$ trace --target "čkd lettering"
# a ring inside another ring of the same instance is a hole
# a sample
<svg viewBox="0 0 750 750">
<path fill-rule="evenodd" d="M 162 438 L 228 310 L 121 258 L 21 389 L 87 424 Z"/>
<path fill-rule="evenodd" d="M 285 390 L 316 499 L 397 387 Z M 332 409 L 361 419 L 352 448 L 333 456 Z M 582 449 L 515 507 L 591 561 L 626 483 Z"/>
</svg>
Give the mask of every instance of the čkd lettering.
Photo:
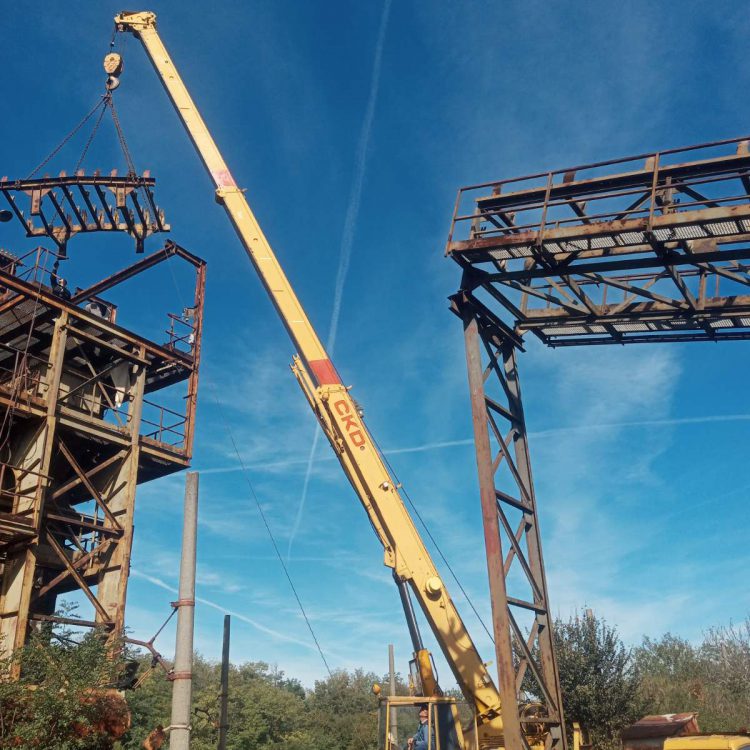
<svg viewBox="0 0 750 750">
<path fill-rule="evenodd" d="M 344 400 L 340 400 L 333 403 L 334 410 L 342 418 L 344 427 L 353 445 L 357 447 L 363 448 L 365 444 L 365 439 L 364 434 L 351 411 L 349 404 Z"/>
</svg>

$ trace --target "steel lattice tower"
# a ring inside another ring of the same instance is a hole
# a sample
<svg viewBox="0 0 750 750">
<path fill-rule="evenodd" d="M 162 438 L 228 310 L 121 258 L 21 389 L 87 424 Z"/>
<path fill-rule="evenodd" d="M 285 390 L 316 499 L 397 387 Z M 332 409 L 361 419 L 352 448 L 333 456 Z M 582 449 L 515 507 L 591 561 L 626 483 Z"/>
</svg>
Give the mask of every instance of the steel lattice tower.
<svg viewBox="0 0 750 750">
<path fill-rule="evenodd" d="M 550 347 L 666 342 L 743 340 L 750 336 L 750 139 L 745 137 L 466 187 L 459 191 L 446 252 L 464 270 L 460 290 L 452 298 L 452 310 L 463 320 L 497 660 L 507 749 L 520 750 L 525 746 L 520 726 L 529 718 L 518 713 L 520 690 L 529 691 L 544 704 L 551 746 L 564 749 L 566 742 L 559 678 L 553 646 L 552 626 L 517 360 L 529 333 Z"/>
<path fill-rule="evenodd" d="M 146 236 L 169 229 L 154 202 L 151 177 L 77 176 L 0 183 L 0 192 L 30 237 L 46 243 L 51 249 L 39 247 L 20 257 L 5 253 L 0 258 L 0 654 L 22 647 L 33 623 L 61 621 L 56 612 L 59 595 L 80 590 L 90 603 L 91 619 L 71 620 L 74 625 L 100 626 L 117 636 L 123 632 L 137 484 L 189 467 L 195 423 L 206 263 L 172 242 L 86 289 L 72 290 L 69 300 L 54 291 L 49 275 L 51 260 L 66 258 L 68 240 L 83 232 L 124 232 L 134 237 L 140 253 Z M 190 308 L 168 317 L 153 300 L 154 316 L 165 315 L 166 341 L 156 342 L 117 323 L 117 306 L 105 298 L 108 291 L 127 280 L 135 279 L 161 262 L 184 263 L 193 271 L 195 280 Z"/>
</svg>

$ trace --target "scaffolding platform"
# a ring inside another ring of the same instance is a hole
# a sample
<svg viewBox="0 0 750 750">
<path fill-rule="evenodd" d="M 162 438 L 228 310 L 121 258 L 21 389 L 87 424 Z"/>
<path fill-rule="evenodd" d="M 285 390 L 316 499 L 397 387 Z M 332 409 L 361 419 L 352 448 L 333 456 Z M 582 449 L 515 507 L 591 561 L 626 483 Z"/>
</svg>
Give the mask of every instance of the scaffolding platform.
<svg viewBox="0 0 750 750">
<path fill-rule="evenodd" d="M 741 339 L 750 337 L 750 136 L 531 175 L 463 188 L 459 191 L 446 253 L 465 269 L 462 290 L 493 311 L 520 337 L 529 331 L 549 346 Z"/>
<path fill-rule="evenodd" d="M 53 251 L 40 246 L 20 256 L 0 251 L 0 651 L 8 653 L 22 646 L 33 622 L 55 622 L 59 595 L 80 591 L 91 605 L 92 616 L 80 622 L 99 625 L 112 634 L 123 633 L 137 485 L 182 470 L 190 465 L 195 424 L 205 282 L 205 262 L 173 242 L 88 287 L 60 294 L 50 262 L 65 257 L 63 245 L 81 231 L 119 231 L 135 237 L 137 252 L 144 237 L 167 227 L 160 212 L 138 214 L 138 200 L 152 202 L 150 178 L 79 177 L 50 179 L 42 196 L 28 195 L 29 202 L 50 200 L 69 181 L 82 196 L 90 183 L 104 204 L 95 220 L 81 213 L 78 225 L 60 209 L 53 216 L 32 209 L 31 215 L 43 217 Z M 119 323 L 117 305 L 107 298 L 110 290 L 164 262 L 186 264 L 193 277 L 191 306 L 181 311 L 160 310 L 158 301 L 153 302 L 153 321 L 164 316 L 164 337 L 158 342 Z M 16 197 L 9 198 L 9 182 L 0 185 L 28 236 L 38 237 Z M 115 205 L 109 205 L 107 195 L 115 196 Z M 103 220 L 109 211 L 114 221 Z"/>
</svg>

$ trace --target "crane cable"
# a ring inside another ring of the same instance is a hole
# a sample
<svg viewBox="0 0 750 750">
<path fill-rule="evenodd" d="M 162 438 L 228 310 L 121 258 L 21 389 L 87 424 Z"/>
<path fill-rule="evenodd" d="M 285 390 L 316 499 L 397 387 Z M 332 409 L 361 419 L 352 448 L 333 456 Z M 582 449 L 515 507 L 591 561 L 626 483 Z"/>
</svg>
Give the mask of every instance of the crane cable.
<svg viewBox="0 0 750 750">
<path fill-rule="evenodd" d="M 59 152 L 78 132 L 85 124 L 96 112 L 100 107 L 105 106 L 109 92 L 105 93 L 107 94 L 102 95 L 96 104 L 81 120 L 42 161 L 35 168 L 26 178 L 26 180 L 32 179 L 36 173 L 49 163 Z M 100 117 L 98 122 L 102 121 Z"/>
<path fill-rule="evenodd" d="M 414 513 L 420 522 L 439 555 L 457 585 L 483 628 L 494 645 L 494 638 L 464 587 L 434 537 L 429 527 L 410 496 L 408 492 L 399 479 L 396 472 L 378 443 L 374 438 L 368 428 L 367 432 L 381 458 L 384 462 L 399 487 L 399 490 L 407 500 Z"/>
<path fill-rule="evenodd" d="M 258 497 L 248 469 L 243 460 L 227 418 L 216 392 L 215 385 L 209 380 L 205 380 L 211 390 L 211 395 L 220 416 L 223 427 L 228 437 L 244 478 L 248 486 L 250 494 L 261 518 L 274 550 L 301 613 L 329 677 L 333 677 L 333 672 L 326 658 L 311 622 L 307 614 L 291 575 L 281 553 L 269 522 Z M 172 257 L 167 255 L 167 266 L 170 270 L 171 277 L 181 304 L 185 308 L 185 300 L 180 289 L 171 264 Z"/>
<path fill-rule="evenodd" d="M 217 408 L 246 482 L 250 492 L 269 537 L 279 562 L 282 568 L 320 656 L 330 677 L 332 677 L 333 673 L 327 661 L 311 623 L 308 617 L 279 548 L 267 518 L 263 510 L 246 466 L 243 460 L 220 402 L 216 395 L 213 383 L 208 381 L 212 394 L 214 402 Z"/>
</svg>

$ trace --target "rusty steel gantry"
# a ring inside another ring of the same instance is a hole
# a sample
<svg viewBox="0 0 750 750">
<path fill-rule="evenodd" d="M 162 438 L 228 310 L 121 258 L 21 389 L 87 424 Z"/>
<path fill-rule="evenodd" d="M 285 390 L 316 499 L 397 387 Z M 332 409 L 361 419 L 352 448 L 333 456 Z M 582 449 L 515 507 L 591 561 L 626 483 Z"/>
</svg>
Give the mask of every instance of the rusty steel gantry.
<svg viewBox="0 0 750 750">
<path fill-rule="evenodd" d="M 67 621 L 55 614 L 59 595 L 80 590 L 91 605 L 92 619 L 71 619 L 72 625 L 101 626 L 113 634 L 122 634 L 132 541 L 136 485 L 188 467 L 192 453 L 198 381 L 206 263 L 169 240 L 161 249 L 85 289 L 72 290 L 67 300 L 51 288 L 50 261 L 65 258 L 69 239 L 82 232 L 124 232 L 134 238 L 139 253 L 147 236 L 170 229 L 154 201 L 152 177 L 77 175 L 21 181 L 0 180 L 0 192 L 30 238 L 47 241 L 53 250 L 38 247 L 21 256 L 0 251 L 0 653 L 11 653 L 24 645 L 30 627 L 35 623 Z M 105 298 L 108 291 L 165 261 L 187 263 L 195 273 L 192 306 L 177 314 L 154 307 L 153 316 L 165 315 L 165 340 L 156 342 L 122 326 L 117 319 L 117 306 Z M 158 391 L 164 403 L 151 400 Z"/>
<path fill-rule="evenodd" d="M 558 671 L 553 646 L 550 609 L 517 362 L 526 335 L 532 334 L 549 347 L 639 343 L 742 340 L 750 336 L 750 136 L 461 188 L 458 195 L 446 252 L 463 270 L 461 288 L 451 299 L 452 310 L 463 320 L 498 670 L 507 749 L 523 749 L 518 694 L 524 688 L 545 704 L 552 745 L 564 749 L 566 740 Z"/>
</svg>

